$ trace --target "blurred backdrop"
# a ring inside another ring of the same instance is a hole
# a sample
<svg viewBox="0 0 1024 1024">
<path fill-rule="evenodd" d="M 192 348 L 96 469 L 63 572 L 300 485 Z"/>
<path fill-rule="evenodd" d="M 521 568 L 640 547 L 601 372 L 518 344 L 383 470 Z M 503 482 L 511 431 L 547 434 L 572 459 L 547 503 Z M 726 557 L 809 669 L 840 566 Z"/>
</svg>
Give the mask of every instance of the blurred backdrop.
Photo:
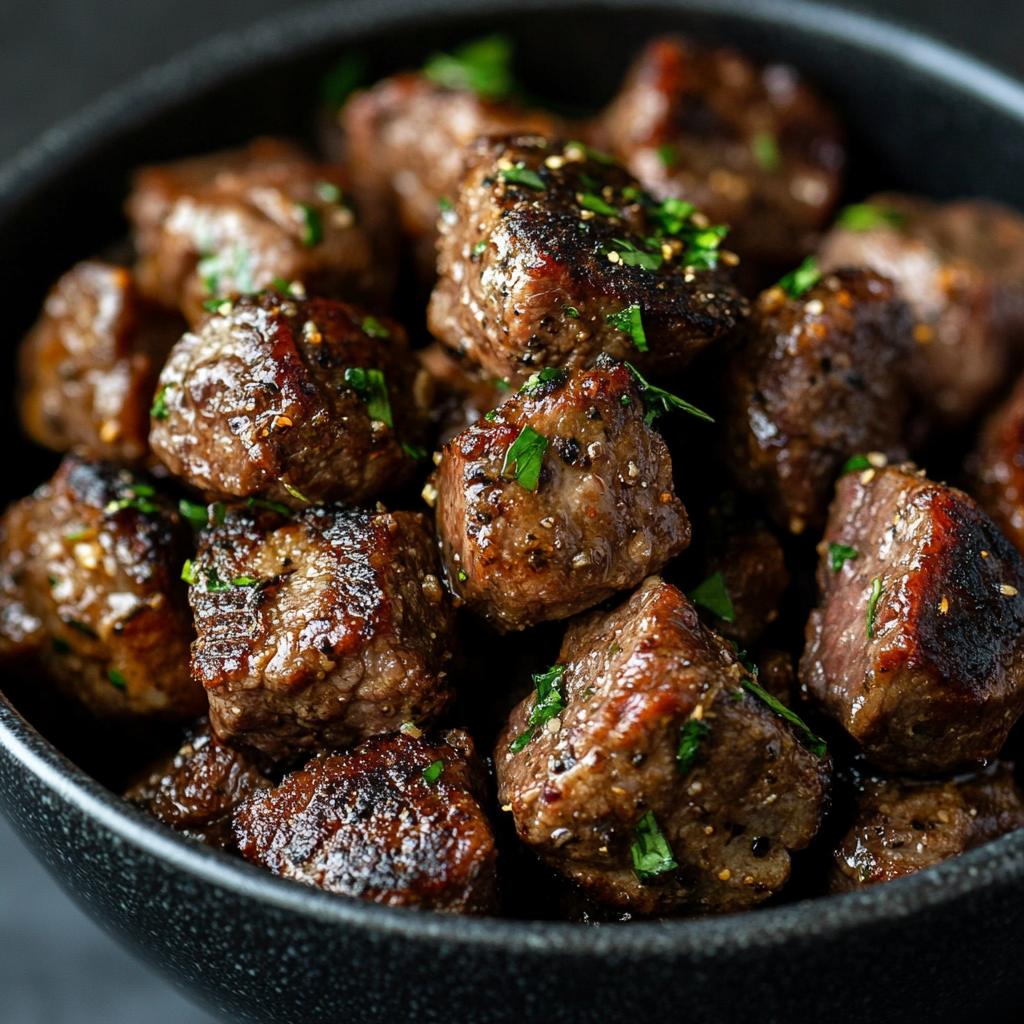
<svg viewBox="0 0 1024 1024">
<path fill-rule="evenodd" d="M 152 65 L 200 41 L 303 5 L 289 0 L 0 0 L 0 162 L 7 159 L 47 128 Z M 0 817 L 0 1024 L 212 1024 L 213 1018 L 191 1005 L 128 955 L 88 921 L 46 875 Z M 1024 79 L 1024 1 L 1015 0 L 865 0 L 840 6 L 876 13 L 915 25 Z"/>
</svg>

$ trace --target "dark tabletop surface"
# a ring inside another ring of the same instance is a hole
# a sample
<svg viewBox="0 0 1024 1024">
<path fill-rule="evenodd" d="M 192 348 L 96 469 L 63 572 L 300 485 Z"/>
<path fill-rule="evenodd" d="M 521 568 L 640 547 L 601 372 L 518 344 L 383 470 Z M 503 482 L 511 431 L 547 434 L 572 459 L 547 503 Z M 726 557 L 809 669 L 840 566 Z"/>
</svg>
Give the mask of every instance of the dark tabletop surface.
<svg viewBox="0 0 1024 1024">
<path fill-rule="evenodd" d="M 208 37 L 300 5 L 281 0 L 1 0 L 3 31 L 0 35 L 0 161 L 6 160 L 43 130 L 152 65 Z M 0 1024 L 210 1024 L 214 1018 L 191 1005 L 97 929 L 54 884 L 0 818 Z M 1024 79 L 1024 4 L 1019 0 L 872 0 L 843 6 L 883 14 L 919 27 Z"/>
</svg>

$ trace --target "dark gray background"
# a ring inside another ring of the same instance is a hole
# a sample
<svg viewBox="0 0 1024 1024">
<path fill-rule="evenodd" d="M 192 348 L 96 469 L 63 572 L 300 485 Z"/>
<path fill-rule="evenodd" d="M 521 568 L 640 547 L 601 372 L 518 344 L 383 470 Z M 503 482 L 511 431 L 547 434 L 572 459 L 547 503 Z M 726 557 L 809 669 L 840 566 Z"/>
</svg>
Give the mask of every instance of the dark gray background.
<svg viewBox="0 0 1024 1024">
<path fill-rule="evenodd" d="M 1 0 L 0 7 L 0 162 L 7 159 L 42 131 L 153 64 L 212 35 L 224 32 L 301 4 L 284 0 Z M 210 1024 L 212 1018 L 189 1004 L 95 928 L 53 884 L 0 818 L 0 1024 Z M 873 0 L 842 6 L 874 12 L 918 26 L 1024 79 L 1024 3 L 1020 0 Z"/>
</svg>

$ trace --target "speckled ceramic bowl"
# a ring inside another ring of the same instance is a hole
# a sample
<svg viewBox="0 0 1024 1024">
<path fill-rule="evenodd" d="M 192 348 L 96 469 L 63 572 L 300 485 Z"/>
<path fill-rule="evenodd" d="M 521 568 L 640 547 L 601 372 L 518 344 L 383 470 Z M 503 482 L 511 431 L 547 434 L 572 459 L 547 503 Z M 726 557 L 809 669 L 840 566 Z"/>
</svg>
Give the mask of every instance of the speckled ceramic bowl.
<svg viewBox="0 0 1024 1024">
<path fill-rule="evenodd" d="M 989 1020 L 994 1009 L 1024 993 L 1024 833 L 1013 834 L 932 870 L 858 894 L 793 904 L 721 919 L 593 927 L 501 920 L 469 920 L 396 910 L 306 889 L 179 837 L 124 803 L 65 758 L 0 697 L 0 806 L 74 898 L 120 940 L 166 974 L 188 995 L 240 1021 L 306 1024 L 342 1021 L 550 1024 L 777 1021 Z M 0 172 L 0 259 L 8 302 L 0 351 L 13 381 L 12 352 L 52 280 L 69 265 L 124 233 L 120 207 L 132 166 L 241 142 L 260 131 L 311 137 L 317 82 L 338 54 L 358 47 L 381 73 L 419 62 L 428 51 L 498 27 L 518 37 L 528 82 L 540 92 L 594 105 L 612 93 L 632 52 L 652 33 L 674 27 L 794 62 L 815 78 L 843 111 L 851 132 L 855 194 L 885 184 L 943 197 L 986 194 L 1024 207 L 1024 89 L 964 56 L 877 21 L 804 3 L 775 0 L 664 0 L 640 5 L 618 0 L 596 5 L 488 0 L 375 0 L 316 8 L 208 44 L 133 83 L 51 133 Z M 49 472 L 43 456 L 18 437 L 11 408 L 2 498 L 24 494 Z"/>
</svg>

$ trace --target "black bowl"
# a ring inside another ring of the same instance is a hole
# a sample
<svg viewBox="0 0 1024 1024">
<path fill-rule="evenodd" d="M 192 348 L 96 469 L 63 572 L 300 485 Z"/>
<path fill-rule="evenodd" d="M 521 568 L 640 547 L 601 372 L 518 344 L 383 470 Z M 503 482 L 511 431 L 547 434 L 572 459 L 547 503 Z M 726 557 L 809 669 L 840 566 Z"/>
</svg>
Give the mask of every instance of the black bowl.
<svg viewBox="0 0 1024 1024">
<path fill-rule="evenodd" d="M 859 894 L 795 903 L 722 919 L 589 927 L 543 922 L 462 919 L 396 910 L 307 889 L 183 839 L 127 805 L 61 754 L 0 697 L 0 805 L 51 871 L 89 913 L 192 997 L 238 1020 L 266 1022 L 386 1021 L 575 1024 L 660 1021 L 887 1021 L 919 1014 L 933 1021 L 981 1020 L 1024 991 L 1024 831 L 924 872 Z M 354 47 L 368 54 L 375 74 L 418 63 L 427 52 L 499 26 L 519 38 L 524 78 L 535 91 L 592 108 L 609 98 L 634 50 L 652 33 L 674 28 L 794 62 L 812 76 L 845 114 L 852 140 L 851 198 L 883 184 L 937 196 L 986 195 L 1024 206 L 1024 88 L 960 54 L 879 21 L 804 3 L 769 0 L 685 0 L 639 5 L 613 0 L 600 6 L 521 0 L 510 10 L 496 0 L 399 0 L 327 6 L 289 16 L 237 36 L 217 39 L 116 93 L 49 135 L 0 173 L 0 263 L 8 296 L 0 354 L 13 381 L 13 350 L 52 280 L 72 263 L 124 234 L 120 206 L 133 165 L 238 143 L 261 131 L 312 138 L 317 84 L 337 54 Z M 5 500 L 27 492 L 48 473 L 51 458 L 21 439 L 9 404 L 9 460 L 0 486 Z"/>
</svg>

